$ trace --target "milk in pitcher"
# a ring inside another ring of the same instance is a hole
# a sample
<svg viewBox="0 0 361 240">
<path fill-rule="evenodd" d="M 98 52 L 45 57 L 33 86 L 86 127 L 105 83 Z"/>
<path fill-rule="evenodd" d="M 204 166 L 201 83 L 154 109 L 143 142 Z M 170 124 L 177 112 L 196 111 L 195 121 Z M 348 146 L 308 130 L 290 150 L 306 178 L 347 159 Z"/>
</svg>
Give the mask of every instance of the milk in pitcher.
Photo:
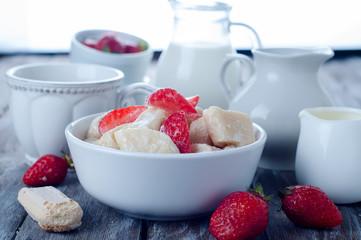
<svg viewBox="0 0 361 240">
<path fill-rule="evenodd" d="M 200 96 L 199 106 L 203 108 L 207 108 L 210 106 L 218 106 L 225 109 L 228 105 L 225 97 L 222 93 L 220 88 L 219 79 L 222 62 L 227 53 L 233 53 L 234 51 L 230 45 L 223 45 L 208 43 L 196 43 L 184 44 L 170 43 L 166 53 L 160 56 L 156 78 L 156 83 L 157 87 L 167 87 L 175 89 L 183 95 L 183 96 L 188 97 L 196 95 Z M 226 78 L 237 79 L 237 65 L 233 65 L 228 69 Z"/>
<path fill-rule="evenodd" d="M 156 86 L 162 88 L 168 87 L 176 90 L 186 97 L 190 97 L 195 95 L 199 95 L 200 99 L 198 106 L 202 108 L 207 108 L 212 105 L 220 107 L 224 109 L 228 108 L 228 103 L 221 90 L 220 77 L 221 66 L 227 55 L 235 52 L 231 45 L 230 36 L 230 26 L 235 25 L 251 31 L 255 37 L 258 46 L 261 46 L 259 38 L 253 28 L 246 24 L 235 22 L 231 22 L 229 18 L 232 7 L 226 3 L 209 1 L 196 1 L 168 0 L 174 11 L 174 18 L 173 29 L 171 39 L 167 49 L 162 52 L 158 61 L 157 70 L 155 81 Z M 237 70 L 239 63 L 234 62 L 230 65 L 225 74 L 227 83 L 232 83 L 231 86 L 235 88 L 242 83 L 237 75 L 244 75 Z"/>
</svg>

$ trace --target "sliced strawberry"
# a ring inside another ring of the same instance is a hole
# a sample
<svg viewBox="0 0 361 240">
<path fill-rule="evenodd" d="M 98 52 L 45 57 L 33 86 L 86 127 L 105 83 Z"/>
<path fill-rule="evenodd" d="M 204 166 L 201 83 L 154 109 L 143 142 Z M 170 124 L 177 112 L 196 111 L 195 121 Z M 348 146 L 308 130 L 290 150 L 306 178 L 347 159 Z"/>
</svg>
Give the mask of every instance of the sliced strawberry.
<svg viewBox="0 0 361 240">
<path fill-rule="evenodd" d="M 82 41 L 82 45 L 83 44 L 87 46 L 95 49 L 96 47 L 97 42 L 95 40 L 91 39 L 86 39 Z"/>
<path fill-rule="evenodd" d="M 197 95 L 195 96 L 194 96 L 186 98 L 187 101 L 195 108 L 199 101 L 199 96 Z"/>
<path fill-rule="evenodd" d="M 165 89 L 160 89 L 149 95 L 145 102 L 146 106 L 147 105 L 158 107 L 170 113 L 173 113 L 179 111 L 184 111 L 186 118 L 195 119 L 197 119 L 201 117 L 200 115 L 192 105 L 180 94 L 175 90 L 173 89 L 167 88 L 163 88 Z"/>
<path fill-rule="evenodd" d="M 142 51 L 142 50 L 141 46 L 137 45 L 126 45 L 124 49 L 124 53 L 137 53 Z"/>
<path fill-rule="evenodd" d="M 168 135 L 179 149 L 180 153 L 191 153 L 190 142 L 189 134 L 189 130 L 187 122 L 186 117 L 183 111 L 179 112 L 175 112 L 168 116 L 161 127 L 160 131 Z"/>
<path fill-rule="evenodd" d="M 114 35 L 110 33 L 106 33 L 100 38 L 96 45 L 96 49 L 102 51 L 114 53 L 123 53 L 124 51 L 124 46 L 118 41 Z"/>
<path fill-rule="evenodd" d="M 106 132 L 118 126 L 123 124 L 128 123 L 135 121 L 142 112 L 147 109 L 147 106 L 130 106 L 125 108 L 117 109 L 111 111 L 105 115 L 99 123 L 98 130 L 101 135 L 102 135 Z"/>
</svg>

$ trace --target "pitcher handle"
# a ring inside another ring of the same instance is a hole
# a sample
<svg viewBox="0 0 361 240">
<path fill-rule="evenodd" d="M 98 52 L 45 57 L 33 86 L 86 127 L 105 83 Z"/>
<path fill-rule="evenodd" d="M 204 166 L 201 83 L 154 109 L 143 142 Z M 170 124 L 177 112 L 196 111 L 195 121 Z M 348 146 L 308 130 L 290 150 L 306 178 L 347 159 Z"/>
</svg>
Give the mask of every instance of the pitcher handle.
<svg viewBox="0 0 361 240">
<path fill-rule="evenodd" d="M 126 86 L 122 88 L 118 96 L 118 101 L 117 101 L 119 109 L 120 108 L 132 105 L 134 105 L 134 98 L 131 98 L 136 94 L 142 94 L 146 95 L 150 94 L 155 91 L 159 89 L 147 83 L 141 82 L 138 83 L 134 83 Z"/>
<path fill-rule="evenodd" d="M 236 22 L 232 22 L 228 23 L 230 24 L 229 26 L 235 25 L 237 26 L 241 26 L 246 28 L 250 30 L 253 34 L 257 45 L 253 48 L 263 48 L 260 38 L 258 34 L 255 30 L 254 28 L 253 28 L 249 25 L 244 23 Z"/>
<path fill-rule="evenodd" d="M 252 59 L 245 55 L 241 54 L 227 54 L 226 57 L 223 62 L 222 65 L 220 73 L 220 78 L 221 88 L 228 102 L 229 103 L 230 103 L 234 96 L 234 91 L 227 82 L 225 78 L 225 75 L 227 68 L 232 61 L 237 60 L 243 64 L 241 71 L 247 72 L 249 76 L 248 77 L 243 79 L 241 77 L 240 82 L 242 83 L 241 88 L 244 88 L 245 84 L 249 81 L 255 72 L 255 68 Z"/>
</svg>

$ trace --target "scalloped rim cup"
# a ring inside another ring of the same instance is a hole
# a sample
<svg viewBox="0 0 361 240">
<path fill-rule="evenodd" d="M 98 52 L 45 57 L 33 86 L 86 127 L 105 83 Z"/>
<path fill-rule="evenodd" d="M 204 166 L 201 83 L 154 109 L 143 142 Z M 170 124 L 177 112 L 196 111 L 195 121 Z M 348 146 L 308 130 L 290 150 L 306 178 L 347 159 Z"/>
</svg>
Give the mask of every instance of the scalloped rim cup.
<svg viewBox="0 0 361 240">
<path fill-rule="evenodd" d="M 46 87 L 50 86 L 55 87 L 72 87 L 95 84 L 95 85 L 112 83 L 117 82 L 125 76 L 120 70 L 105 66 L 93 64 L 85 63 L 50 62 L 45 63 L 36 63 L 20 65 L 12 68 L 7 71 L 6 74 L 8 78 L 8 83 L 23 86 L 42 86 Z M 98 76 L 97 79 L 89 80 L 82 79 L 79 75 L 82 71 L 87 71 L 91 69 L 97 71 Z M 80 79 L 76 81 L 72 79 Z"/>
</svg>

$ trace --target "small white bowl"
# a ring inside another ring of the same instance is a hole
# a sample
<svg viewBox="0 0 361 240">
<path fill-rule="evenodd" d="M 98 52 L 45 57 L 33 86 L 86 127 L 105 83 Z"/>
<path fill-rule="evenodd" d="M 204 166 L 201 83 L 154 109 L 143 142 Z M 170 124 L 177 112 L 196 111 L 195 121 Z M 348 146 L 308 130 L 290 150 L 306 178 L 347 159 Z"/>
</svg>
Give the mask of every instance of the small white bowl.
<svg viewBox="0 0 361 240">
<path fill-rule="evenodd" d="M 98 200 L 131 216 L 145 219 L 158 220 L 178 220 L 189 219 L 209 214 L 214 211 L 224 197 L 234 191 L 247 191 L 251 184 L 261 156 L 266 139 L 266 132 L 259 126 L 254 124 L 256 142 L 243 147 L 223 151 L 187 154 L 157 154 L 130 152 L 102 147 L 84 141 L 90 123 L 98 114 L 79 119 L 67 126 L 65 133 L 78 177 L 81 184 L 88 193 Z"/>
<path fill-rule="evenodd" d="M 122 71 L 125 74 L 124 83 L 126 85 L 136 82 L 141 82 L 144 78 L 148 67 L 153 57 L 153 51 L 149 43 L 143 39 L 126 33 L 100 29 L 93 29 L 91 30 L 85 30 L 75 33 L 71 40 L 70 59 L 71 62 L 89 63 L 104 65 L 116 68 Z M 128 53 L 124 54 L 116 53 L 110 53 L 97 50 L 83 44 L 82 41 L 89 38 L 97 40 L 106 32 L 112 32 L 118 34 L 121 38 L 136 42 L 140 40 L 145 42 L 147 44 L 148 48 L 144 51 L 136 53 Z"/>
</svg>

